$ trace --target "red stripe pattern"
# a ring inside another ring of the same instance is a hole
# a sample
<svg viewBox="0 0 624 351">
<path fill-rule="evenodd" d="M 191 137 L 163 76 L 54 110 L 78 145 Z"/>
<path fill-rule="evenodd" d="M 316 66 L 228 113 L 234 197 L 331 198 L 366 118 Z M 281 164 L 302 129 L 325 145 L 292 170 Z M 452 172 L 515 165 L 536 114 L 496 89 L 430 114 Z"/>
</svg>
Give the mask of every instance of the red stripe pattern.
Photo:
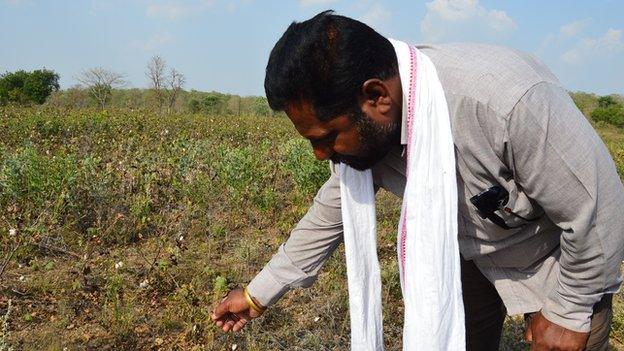
<svg viewBox="0 0 624 351">
<path fill-rule="evenodd" d="M 411 164 L 410 163 L 411 152 L 410 148 L 412 139 L 412 126 L 415 115 L 416 76 L 417 72 L 417 56 L 416 47 L 409 45 L 410 57 L 410 67 L 409 88 L 407 108 L 407 124 L 408 128 L 407 153 L 407 165 Z M 400 246 L 401 281 L 405 282 L 404 278 L 406 255 L 407 225 L 406 226 L 408 208 L 405 205 L 403 216 L 403 220 L 401 225 Z M 406 167 L 406 176 L 409 180 L 409 167 Z"/>
</svg>

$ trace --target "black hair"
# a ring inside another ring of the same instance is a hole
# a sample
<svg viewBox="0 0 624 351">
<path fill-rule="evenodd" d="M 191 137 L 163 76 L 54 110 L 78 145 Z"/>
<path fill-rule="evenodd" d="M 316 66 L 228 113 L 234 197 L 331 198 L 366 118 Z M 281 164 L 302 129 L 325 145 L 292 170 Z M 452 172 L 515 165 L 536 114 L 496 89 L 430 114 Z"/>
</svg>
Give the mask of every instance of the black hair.
<svg viewBox="0 0 624 351">
<path fill-rule="evenodd" d="M 396 54 L 390 41 L 365 24 L 353 19 L 335 14 L 331 9 L 320 13 L 308 20 L 298 23 L 293 21 L 272 49 L 267 66 L 264 86 L 269 105 L 273 110 L 284 110 L 287 103 L 300 100 L 304 100 L 311 103 L 318 119 L 326 121 L 340 114 L 359 112 L 358 98 L 361 94 L 361 86 L 367 79 L 376 78 L 383 80 L 393 77 L 398 74 Z"/>
</svg>

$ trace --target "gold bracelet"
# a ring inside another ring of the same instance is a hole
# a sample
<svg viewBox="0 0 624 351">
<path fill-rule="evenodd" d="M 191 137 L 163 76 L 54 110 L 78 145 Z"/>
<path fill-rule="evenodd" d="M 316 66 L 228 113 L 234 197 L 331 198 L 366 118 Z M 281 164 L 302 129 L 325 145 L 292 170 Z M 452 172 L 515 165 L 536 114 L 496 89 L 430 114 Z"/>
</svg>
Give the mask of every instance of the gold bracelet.
<svg viewBox="0 0 624 351">
<path fill-rule="evenodd" d="M 243 293 L 247 302 L 252 309 L 261 314 L 266 310 L 266 307 L 262 307 L 255 303 L 248 292 L 247 287 L 245 287 Z"/>
</svg>

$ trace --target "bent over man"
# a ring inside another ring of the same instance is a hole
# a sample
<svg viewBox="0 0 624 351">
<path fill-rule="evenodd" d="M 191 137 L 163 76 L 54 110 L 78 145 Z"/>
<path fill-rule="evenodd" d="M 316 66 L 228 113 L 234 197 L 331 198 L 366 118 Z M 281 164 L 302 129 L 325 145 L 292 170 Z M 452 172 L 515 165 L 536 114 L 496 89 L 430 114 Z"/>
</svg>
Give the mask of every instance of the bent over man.
<svg viewBox="0 0 624 351">
<path fill-rule="evenodd" d="M 606 147 L 553 74 L 530 55 L 503 47 L 476 44 L 416 45 L 434 64 L 447 102 L 455 153 L 458 198 L 457 218 L 467 350 L 497 350 L 505 315 L 524 314 L 528 324 L 526 335 L 534 350 L 607 350 L 612 296 L 621 284 L 620 265 L 623 259 L 624 189 Z M 244 290 L 234 289 L 216 308 L 211 318 L 225 331 L 236 331 L 276 302 L 292 287 L 308 287 L 314 282 L 323 264 L 343 239 L 339 162 L 360 170 L 371 169 L 376 190 L 381 187 L 403 198 L 406 181 L 405 146 L 408 138 L 404 92 L 396 54 L 391 42 L 363 23 L 325 11 L 309 20 L 291 24 L 272 50 L 266 70 L 265 86 L 267 98 L 273 110 L 284 110 L 300 134 L 310 140 L 316 158 L 330 161 L 331 176 L 318 192 L 311 207 L 273 257 Z"/>
</svg>

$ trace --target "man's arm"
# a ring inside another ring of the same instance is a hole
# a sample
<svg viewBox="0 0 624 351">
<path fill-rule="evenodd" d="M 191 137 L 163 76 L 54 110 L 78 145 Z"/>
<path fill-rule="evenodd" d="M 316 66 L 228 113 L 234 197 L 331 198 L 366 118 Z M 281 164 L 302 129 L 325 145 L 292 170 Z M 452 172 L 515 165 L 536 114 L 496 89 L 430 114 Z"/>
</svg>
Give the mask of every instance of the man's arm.
<svg viewBox="0 0 624 351">
<path fill-rule="evenodd" d="M 277 302 L 291 287 L 309 287 L 316 280 L 318 272 L 324 263 L 343 240 L 343 232 L 340 199 L 340 182 L 336 167 L 330 162 L 331 176 L 319 190 L 307 214 L 301 219 L 288 238 L 259 273 L 252 280 L 248 286 L 249 294 L 264 306 L 269 306 Z"/>
<path fill-rule="evenodd" d="M 572 331 L 589 332 L 593 305 L 600 300 L 605 291 L 618 280 L 623 248 L 622 233 L 624 192 L 612 160 L 605 146 L 584 116 L 578 110 L 564 89 L 554 84 L 543 82 L 532 87 L 520 100 L 509 117 L 508 130 L 509 138 L 507 146 L 511 152 L 515 179 L 528 196 L 536 200 L 545 211 L 549 218 L 563 230 L 561 240 L 560 271 L 556 288 L 547 296 L 541 312 L 547 320 Z"/>
</svg>

